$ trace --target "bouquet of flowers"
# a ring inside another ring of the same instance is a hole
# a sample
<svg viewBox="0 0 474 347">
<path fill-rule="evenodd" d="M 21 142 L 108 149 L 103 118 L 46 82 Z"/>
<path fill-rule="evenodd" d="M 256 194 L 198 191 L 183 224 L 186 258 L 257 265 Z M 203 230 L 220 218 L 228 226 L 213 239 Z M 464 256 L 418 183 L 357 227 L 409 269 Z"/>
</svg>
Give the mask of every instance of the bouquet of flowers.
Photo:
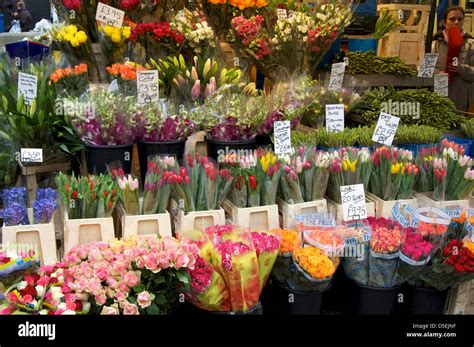
<svg viewBox="0 0 474 347">
<path fill-rule="evenodd" d="M 128 44 L 131 34 L 131 30 L 132 30 L 130 26 L 124 26 L 120 28 L 109 25 L 102 24 L 98 26 L 98 30 L 100 35 L 100 41 L 105 60 L 107 66 L 117 63 L 121 63 L 129 54 L 128 50 Z"/>
<path fill-rule="evenodd" d="M 76 246 L 63 258 L 65 283 L 61 288 L 62 293 L 70 293 L 77 297 L 86 298 L 91 305 L 91 313 L 98 313 L 106 315 L 168 314 L 178 302 L 179 292 L 189 286 L 190 280 L 187 270 L 194 268 L 199 250 L 197 246 L 185 240 L 177 240 L 170 237 L 160 238 L 156 235 L 143 235 L 128 238 L 118 241 L 92 243 L 84 246 Z"/>
<path fill-rule="evenodd" d="M 156 158 L 156 157 L 148 161 L 147 172 L 145 177 L 144 186 L 143 204 L 141 212 L 143 214 L 147 214 L 164 213 L 168 205 L 171 192 L 171 188 L 168 184 L 167 180 L 170 173 L 166 164 L 167 160 L 166 158 Z"/>
<path fill-rule="evenodd" d="M 56 91 L 57 95 L 63 94 L 67 96 L 71 95 L 79 97 L 88 89 L 88 78 L 87 74 L 88 70 L 88 66 L 83 63 L 70 68 L 63 69 L 59 68 L 54 71 L 50 76 L 50 83 L 54 84 Z"/>
<path fill-rule="evenodd" d="M 383 147 L 377 148 L 373 156 L 373 170 L 371 183 L 369 188 L 371 192 L 380 198 L 387 201 L 389 200 L 408 199 L 412 197 L 413 193 L 413 186 L 417 175 L 419 171 L 418 167 L 413 162 L 413 153 L 407 150 L 392 148 Z"/>
<path fill-rule="evenodd" d="M 139 183 L 137 178 L 133 178 L 130 174 L 128 177 L 124 176 L 124 177 L 117 177 L 117 183 L 121 191 L 121 201 L 127 215 L 137 215 L 140 213 L 139 196 Z"/>
<path fill-rule="evenodd" d="M 120 63 L 114 64 L 107 68 L 107 72 L 113 76 L 117 81 L 120 93 L 126 96 L 137 96 L 137 72 L 147 70 L 140 65 L 136 63 L 129 61 L 122 64 Z"/>
<path fill-rule="evenodd" d="M 74 65 L 82 63 L 87 63 L 90 67 L 93 59 L 92 54 L 89 46 L 87 33 L 79 28 L 75 25 L 71 24 L 72 25 L 60 25 L 53 27 L 51 33 L 54 43 L 58 46 L 60 51 L 64 53 L 70 65 Z"/>
<path fill-rule="evenodd" d="M 422 148 L 419 153 L 416 159 L 416 163 L 419 169 L 419 173 L 416 178 L 415 184 L 415 188 L 417 192 L 433 192 L 435 188 L 435 178 L 441 178 L 445 176 L 445 172 L 443 170 L 438 170 L 435 176 L 434 171 L 433 161 L 439 158 L 439 149 L 432 147 L 427 148 Z M 443 166 L 448 166 L 443 164 L 444 162 L 439 163 L 439 169 Z"/>
<path fill-rule="evenodd" d="M 94 218 L 103 218 L 111 216 L 117 202 L 120 197 L 119 192 L 119 188 L 110 175 L 91 176 L 87 177 L 83 176 L 77 178 L 73 175 L 69 176 L 59 172 L 55 179 L 60 199 L 66 208 L 69 219 Z"/>
<path fill-rule="evenodd" d="M 261 177 L 262 181 L 261 186 L 261 206 L 271 205 L 275 204 L 280 178 L 281 176 L 280 163 L 277 156 L 270 151 L 262 152 L 264 151 L 259 150 L 258 155 L 259 164 L 259 168 L 261 168 L 262 173 Z"/>
<path fill-rule="evenodd" d="M 22 187 L 14 187 L 16 188 L 4 189 L 2 192 L 2 199 L 5 209 L 1 211 L 1 216 L 6 226 L 24 225 L 28 225 L 29 221 L 27 209 L 29 201 L 28 196 L 28 192 L 26 188 Z"/>
<path fill-rule="evenodd" d="M 329 167 L 330 169 L 330 173 L 328 183 L 327 195 L 334 201 L 340 203 L 341 199 L 340 187 L 345 185 L 364 184 L 364 188 L 367 189 L 372 170 L 372 164 L 370 160 L 370 154 L 367 148 L 360 149 L 350 148 L 343 148 L 340 150 L 329 154 L 330 159 L 332 162 Z"/>
<path fill-rule="evenodd" d="M 281 177 L 280 184 L 283 200 L 290 204 L 296 204 L 304 202 L 303 197 L 301 186 L 300 177 L 303 171 L 303 164 L 300 157 L 298 157 L 294 160 L 293 160 L 288 164 L 281 165 Z"/>
<path fill-rule="evenodd" d="M 194 239 L 201 247 L 201 272 L 190 272 L 192 285 L 188 297 L 197 306 L 208 310 L 240 312 L 247 312 L 255 309 L 258 305 L 260 294 L 267 280 L 277 255 L 280 243 L 278 237 L 272 233 L 252 232 L 245 231 L 231 225 L 209 227 L 203 232 L 193 232 L 191 236 L 183 235 Z"/>
<path fill-rule="evenodd" d="M 183 9 L 186 1 L 180 0 L 117 0 L 115 7 L 123 9 L 126 13 L 126 17 L 135 22 L 139 22 L 148 23 L 158 19 L 163 21 L 170 13 L 174 13 Z"/>
<path fill-rule="evenodd" d="M 329 156 L 325 153 L 316 151 L 316 147 L 300 147 L 297 151 L 298 157 L 302 163 L 302 170 L 299 176 L 303 198 L 305 202 L 313 201 L 324 198 L 329 180 L 329 167 L 331 163 Z"/>
</svg>

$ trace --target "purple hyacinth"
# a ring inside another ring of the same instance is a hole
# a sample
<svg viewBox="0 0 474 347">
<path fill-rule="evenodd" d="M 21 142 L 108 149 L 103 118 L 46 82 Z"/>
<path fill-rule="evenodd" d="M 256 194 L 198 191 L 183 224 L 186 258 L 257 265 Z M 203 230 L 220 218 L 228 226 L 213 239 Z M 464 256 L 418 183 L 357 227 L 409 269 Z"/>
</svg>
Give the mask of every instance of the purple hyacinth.
<svg viewBox="0 0 474 347">
<path fill-rule="evenodd" d="M 57 194 L 55 190 L 51 188 L 46 188 L 42 189 L 38 189 L 37 192 L 36 196 L 36 200 L 41 200 L 46 199 L 56 201 L 57 199 Z"/>
<path fill-rule="evenodd" d="M 25 206 L 16 203 L 12 203 L 10 207 L 4 209 L 2 215 L 4 222 L 5 226 L 29 225 L 27 214 L 27 210 Z M 25 218 L 26 215 L 26 220 Z"/>
<path fill-rule="evenodd" d="M 2 193 L 2 197 L 3 203 L 5 207 L 11 207 L 12 204 L 15 203 L 22 205 L 26 207 L 28 206 L 28 193 L 26 188 L 22 187 L 15 187 L 8 189 L 4 189 Z"/>
<path fill-rule="evenodd" d="M 50 222 L 55 211 L 57 207 L 56 201 L 47 199 L 43 199 L 41 200 L 35 200 L 33 203 L 33 215 L 35 224 L 42 224 Z"/>
</svg>

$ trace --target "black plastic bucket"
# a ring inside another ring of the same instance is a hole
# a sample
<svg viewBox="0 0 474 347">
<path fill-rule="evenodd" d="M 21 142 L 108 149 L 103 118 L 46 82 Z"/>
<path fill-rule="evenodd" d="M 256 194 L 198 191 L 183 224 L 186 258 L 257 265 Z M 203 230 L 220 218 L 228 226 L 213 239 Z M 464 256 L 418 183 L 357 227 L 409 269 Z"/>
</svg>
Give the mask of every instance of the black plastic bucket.
<svg viewBox="0 0 474 347">
<path fill-rule="evenodd" d="M 432 289 L 415 286 L 410 286 L 408 292 L 409 300 L 408 309 L 408 313 L 412 315 L 443 315 L 448 291 L 449 290 L 439 291 Z"/>
<path fill-rule="evenodd" d="M 108 174 L 106 164 L 118 161 L 120 161 L 123 169 L 125 173 L 131 173 L 133 157 L 133 144 L 128 145 L 109 146 L 89 145 L 85 145 L 86 151 L 86 157 L 88 172 L 90 174 Z"/>
<path fill-rule="evenodd" d="M 258 148 L 262 148 L 274 150 L 274 145 L 272 139 L 273 138 L 269 135 L 257 135 L 256 138 L 256 147 Z"/>
<path fill-rule="evenodd" d="M 382 288 L 365 286 L 360 284 L 355 284 L 358 288 L 359 294 L 357 309 L 357 313 L 363 315 L 390 315 L 395 313 L 397 306 L 398 295 L 401 291 L 401 286 L 386 288 Z"/>
<path fill-rule="evenodd" d="M 292 315 L 320 315 L 322 312 L 324 294 L 332 287 L 330 286 L 324 290 L 315 292 L 305 292 L 284 288 L 277 284 L 273 286 L 274 293 L 279 309 L 276 313 Z"/>
<path fill-rule="evenodd" d="M 140 164 L 140 171 L 142 179 L 142 183 L 144 181 L 147 169 L 148 161 L 148 157 L 152 155 L 160 154 L 175 155 L 177 160 L 183 160 L 185 148 L 186 140 L 171 142 L 144 142 L 138 141 L 137 143 L 139 160 Z"/>
<path fill-rule="evenodd" d="M 206 137 L 207 148 L 208 152 L 208 157 L 212 158 L 219 161 L 219 157 L 223 158 L 227 154 L 231 154 L 230 150 L 231 151 L 248 150 L 256 150 L 256 139 L 254 138 L 246 140 L 238 141 L 223 141 L 213 140 Z"/>
</svg>

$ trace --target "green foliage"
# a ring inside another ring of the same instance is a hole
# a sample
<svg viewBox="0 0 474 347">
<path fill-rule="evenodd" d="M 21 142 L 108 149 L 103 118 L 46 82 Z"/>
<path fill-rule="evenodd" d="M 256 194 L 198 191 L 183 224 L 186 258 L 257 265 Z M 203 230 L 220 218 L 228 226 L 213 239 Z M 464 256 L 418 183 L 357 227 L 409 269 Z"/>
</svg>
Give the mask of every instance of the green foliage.
<svg viewBox="0 0 474 347">
<path fill-rule="evenodd" d="M 421 125 L 400 125 L 397 130 L 396 137 L 400 143 L 417 144 L 431 144 L 438 143 L 441 139 L 442 132 L 435 128 L 429 126 Z"/>
<path fill-rule="evenodd" d="M 391 57 L 379 57 L 372 50 L 371 52 L 342 52 L 339 59 L 341 62 L 344 56 L 349 58 L 349 65 L 346 69 L 346 73 L 351 74 L 375 74 L 382 75 L 386 74 L 410 77 L 416 77 L 417 73 L 415 70 L 406 65 L 406 63 L 397 56 Z"/>
</svg>

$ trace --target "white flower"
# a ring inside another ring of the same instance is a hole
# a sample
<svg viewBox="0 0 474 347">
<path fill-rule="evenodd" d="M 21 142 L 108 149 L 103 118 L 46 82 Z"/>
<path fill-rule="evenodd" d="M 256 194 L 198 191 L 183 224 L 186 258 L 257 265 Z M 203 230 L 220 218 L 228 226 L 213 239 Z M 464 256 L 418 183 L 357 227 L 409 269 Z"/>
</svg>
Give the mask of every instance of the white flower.
<svg viewBox="0 0 474 347">
<path fill-rule="evenodd" d="M 42 297 L 45 291 L 45 288 L 43 286 L 39 285 L 38 284 L 35 288 L 38 297 Z"/>
<path fill-rule="evenodd" d="M 44 309 L 39 311 L 39 315 L 48 315 L 48 310 Z"/>
<path fill-rule="evenodd" d="M 83 304 L 83 311 L 85 312 L 89 312 L 90 310 L 91 304 L 88 302 L 84 303 Z"/>
<path fill-rule="evenodd" d="M 58 309 L 60 309 L 67 310 L 67 306 L 66 303 L 63 302 L 58 305 Z"/>
<path fill-rule="evenodd" d="M 17 288 L 18 290 L 22 290 L 26 288 L 27 284 L 27 282 L 26 281 L 22 281 L 18 283 Z"/>
<path fill-rule="evenodd" d="M 76 312 L 74 311 L 69 310 L 65 310 L 62 314 L 63 315 L 76 315 Z"/>
</svg>

